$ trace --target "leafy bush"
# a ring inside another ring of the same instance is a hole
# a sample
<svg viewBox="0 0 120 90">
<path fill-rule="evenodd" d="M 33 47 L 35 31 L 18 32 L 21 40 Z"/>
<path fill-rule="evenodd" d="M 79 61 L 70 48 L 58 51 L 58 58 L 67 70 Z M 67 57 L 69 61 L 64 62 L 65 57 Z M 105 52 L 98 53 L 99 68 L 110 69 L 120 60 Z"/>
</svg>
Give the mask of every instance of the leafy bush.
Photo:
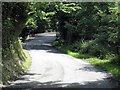
<svg viewBox="0 0 120 90">
<path fill-rule="evenodd" d="M 87 54 L 101 58 L 105 58 L 108 52 L 108 51 L 103 45 L 99 44 L 94 40 L 87 41 L 83 40 L 82 41 L 78 41 L 74 43 L 73 44 L 68 46 L 68 47 L 71 51 L 83 53 L 83 54 Z"/>
<path fill-rule="evenodd" d="M 21 32 L 27 17 L 26 10 L 27 4 L 23 3 L 8 3 L 6 2 L 1 4 L 3 4 L 2 7 L 3 5 L 2 9 L 3 9 L 2 15 L 3 13 L 2 22 L 2 38 L 3 36 L 2 41 L 2 65 L 3 63 L 2 70 L 2 74 L 3 84 L 7 84 L 10 79 L 18 76 L 24 72 L 30 65 L 26 64 L 30 61 L 27 59 L 30 57 L 27 57 L 23 50 L 21 45 L 21 41 L 19 40 L 19 36 Z"/>
</svg>

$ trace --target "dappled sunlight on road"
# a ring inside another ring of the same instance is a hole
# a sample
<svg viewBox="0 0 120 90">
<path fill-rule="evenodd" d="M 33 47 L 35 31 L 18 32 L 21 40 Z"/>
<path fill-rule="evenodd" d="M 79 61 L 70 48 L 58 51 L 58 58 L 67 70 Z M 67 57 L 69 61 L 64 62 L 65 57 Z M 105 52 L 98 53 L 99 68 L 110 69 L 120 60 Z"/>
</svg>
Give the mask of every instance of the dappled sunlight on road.
<svg viewBox="0 0 120 90">
<path fill-rule="evenodd" d="M 52 88 L 59 87 L 70 87 L 93 88 L 110 88 L 114 86 L 107 78 L 109 77 L 109 75 L 101 70 L 90 64 L 89 63 L 79 59 L 73 57 L 65 54 L 61 53 L 52 47 L 50 43 L 51 41 L 55 40 L 55 34 L 45 34 L 47 33 L 39 35 L 38 35 L 32 40 L 24 44 L 24 48 L 28 51 L 31 56 L 32 60 L 32 64 L 30 68 L 27 73 L 19 78 L 15 81 L 11 83 L 10 88 L 14 87 L 25 88 L 39 88 L 43 87 L 45 88 L 54 87 Z"/>
</svg>

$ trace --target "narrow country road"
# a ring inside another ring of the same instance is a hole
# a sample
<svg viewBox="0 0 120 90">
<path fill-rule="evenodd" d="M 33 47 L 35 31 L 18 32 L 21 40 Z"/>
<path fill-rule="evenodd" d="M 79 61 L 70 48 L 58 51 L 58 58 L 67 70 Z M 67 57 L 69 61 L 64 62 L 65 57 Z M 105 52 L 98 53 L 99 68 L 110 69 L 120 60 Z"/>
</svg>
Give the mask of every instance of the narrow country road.
<svg viewBox="0 0 120 90">
<path fill-rule="evenodd" d="M 38 34 L 33 38 L 29 41 L 25 43 L 24 48 L 28 51 L 31 56 L 32 60 L 32 64 L 30 68 L 27 73 L 19 78 L 15 81 L 11 83 L 12 84 L 7 87 L 10 88 L 16 88 L 26 90 L 24 89 L 30 90 L 36 88 L 54 88 L 58 87 L 69 88 L 112 88 L 116 86 L 108 79 L 109 77 L 109 75 L 103 71 L 84 61 L 73 57 L 59 52 L 53 47 L 52 47 L 50 43 L 56 38 L 55 35 L 57 34 L 53 33 L 44 33 L 42 34 Z"/>
</svg>

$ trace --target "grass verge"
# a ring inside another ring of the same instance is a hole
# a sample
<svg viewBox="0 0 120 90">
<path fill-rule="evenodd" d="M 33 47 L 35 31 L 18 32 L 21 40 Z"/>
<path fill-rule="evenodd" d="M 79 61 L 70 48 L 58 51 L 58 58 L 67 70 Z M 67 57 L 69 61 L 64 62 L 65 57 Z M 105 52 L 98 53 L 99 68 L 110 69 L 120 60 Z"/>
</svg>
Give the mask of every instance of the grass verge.
<svg viewBox="0 0 120 90">
<path fill-rule="evenodd" d="M 66 47 L 68 46 L 56 46 L 53 44 L 54 47 L 60 51 L 67 54 L 80 59 L 87 61 L 92 64 L 96 66 L 98 66 L 102 69 L 114 76 L 120 79 L 120 66 L 116 65 L 112 63 L 111 62 L 110 60 L 102 59 L 97 58 L 86 54 L 82 54 L 77 52 L 73 52 L 69 50 L 70 49 Z"/>
</svg>

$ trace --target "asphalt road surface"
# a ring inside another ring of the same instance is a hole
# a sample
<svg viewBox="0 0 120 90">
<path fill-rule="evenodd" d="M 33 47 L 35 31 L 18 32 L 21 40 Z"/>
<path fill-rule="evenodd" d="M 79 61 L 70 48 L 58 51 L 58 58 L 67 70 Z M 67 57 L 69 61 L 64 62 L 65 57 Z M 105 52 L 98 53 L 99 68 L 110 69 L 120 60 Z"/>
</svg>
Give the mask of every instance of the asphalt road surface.
<svg viewBox="0 0 120 90">
<path fill-rule="evenodd" d="M 117 86 L 117 84 L 113 82 L 109 79 L 110 75 L 94 66 L 83 60 L 78 59 L 73 57 L 66 54 L 61 53 L 58 51 L 53 47 L 52 47 L 50 43 L 56 38 L 55 33 L 44 33 L 42 34 L 38 34 L 34 37 L 30 38 L 32 39 L 28 41 L 24 44 L 24 48 L 28 51 L 31 56 L 32 60 L 32 64 L 30 68 L 27 73 L 22 76 L 15 81 L 11 82 L 11 84 L 6 88 L 16 88 L 26 90 L 24 89 L 30 90 L 36 88 L 56 88 L 60 87 L 65 88 L 113 88 Z"/>
</svg>

